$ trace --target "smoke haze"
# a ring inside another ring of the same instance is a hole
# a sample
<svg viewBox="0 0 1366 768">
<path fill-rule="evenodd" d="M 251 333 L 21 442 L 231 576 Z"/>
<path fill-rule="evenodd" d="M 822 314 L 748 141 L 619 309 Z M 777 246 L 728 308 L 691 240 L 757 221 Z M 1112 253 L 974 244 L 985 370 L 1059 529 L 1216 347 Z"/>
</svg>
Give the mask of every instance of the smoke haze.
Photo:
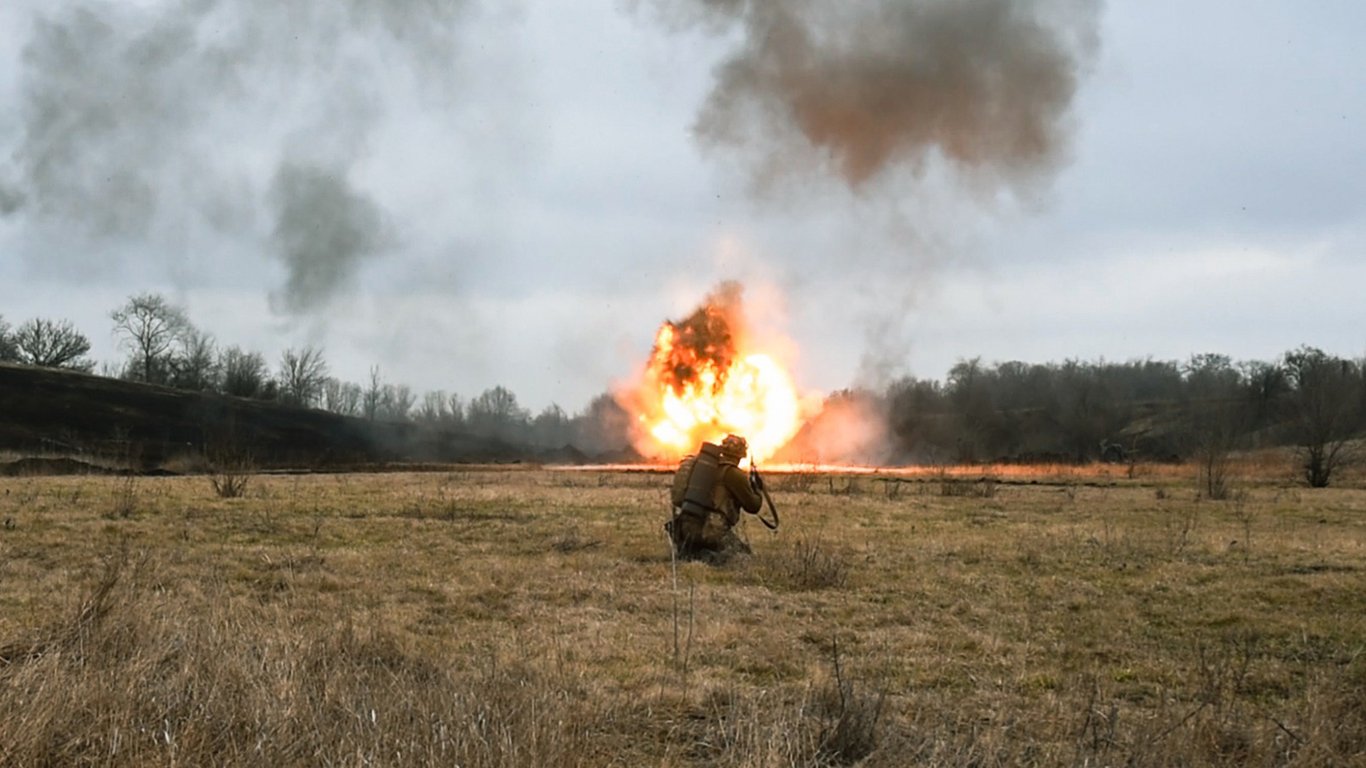
<svg viewBox="0 0 1366 768">
<path fill-rule="evenodd" d="M 866 393 L 852 392 L 841 392 L 830 396 L 822 403 L 820 408 L 803 426 L 802 430 L 775 457 L 778 461 L 796 464 L 837 464 L 886 465 L 893 456 L 892 441 L 887 429 L 888 423 L 886 408 L 877 398 Z"/>
<path fill-rule="evenodd" d="M 448 84 L 456 63 L 456 35 L 467 3 L 441 0 L 290 0 L 179 0 L 152 6 L 91 2 L 66 4 L 37 17 L 22 56 L 20 135 L 13 153 L 13 179 L 0 181 L 0 214 L 26 213 L 59 226 L 73 227 L 95 242 L 188 236 L 201 231 L 258 242 L 263 235 L 287 273 L 271 304 L 282 312 L 296 313 L 314 310 L 351 280 L 363 259 L 377 254 L 386 236 L 381 206 L 352 175 L 379 118 L 380 91 L 404 74 Z M 308 161 L 296 160 L 300 145 L 307 147 Z"/>
</svg>

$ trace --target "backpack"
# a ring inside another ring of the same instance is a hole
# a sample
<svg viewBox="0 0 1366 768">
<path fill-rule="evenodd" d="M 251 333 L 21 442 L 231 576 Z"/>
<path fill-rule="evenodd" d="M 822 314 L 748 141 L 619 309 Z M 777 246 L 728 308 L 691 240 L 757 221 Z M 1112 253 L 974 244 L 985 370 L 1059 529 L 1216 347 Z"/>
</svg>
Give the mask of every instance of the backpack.
<svg viewBox="0 0 1366 768">
<path fill-rule="evenodd" d="M 715 489 L 721 475 L 720 458 L 720 446 L 709 442 L 703 442 L 697 454 L 684 458 L 675 475 L 671 491 L 671 500 L 674 507 L 684 514 L 704 518 L 710 512 L 715 511 Z"/>
</svg>

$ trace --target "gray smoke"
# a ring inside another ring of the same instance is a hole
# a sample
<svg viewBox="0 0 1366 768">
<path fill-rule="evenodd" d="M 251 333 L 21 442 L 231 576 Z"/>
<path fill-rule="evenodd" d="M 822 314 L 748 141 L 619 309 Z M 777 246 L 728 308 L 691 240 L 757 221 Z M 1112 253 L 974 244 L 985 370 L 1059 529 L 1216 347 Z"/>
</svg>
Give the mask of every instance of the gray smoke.
<svg viewBox="0 0 1366 768">
<path fill-rule="evenodd" d="M 91 5 L 60 10 L 53 16 L 39 19 L 23 54 L 23 133 L 14 155 L 24 202 L 42 216 L 102 235 L 143 234 L 165 195 L 202 170 L 197 158 L 184 150 L 197 114 L 197 92 L 222 93 L 231 69 L 217 67 L 195 49 L 195 19 L 186 14 L 159 16 Z"/>
<path fill-rule="evenodd" d="M 379 252 L 386 235 L 383 215 L 371 193 L 350 181 L 378 121 L 384 89 L 404 77 L 449 87 L 456 60 L 457 34 L 469 3 L 464 0 L 173 0 L 148 5 L 78 0 L 56 6 L 38 19 L 22 53 L 22 105 L 10 154 L 14 170 L 0 181 L 0 215 L 25 215 L 96 240 L 156 238 L 160 234 L 211 230 L 248 239 L 261 237 L 263 221 L 274 228 L 268 240 L 287 269 L 287 280 L 274 297 L 274 305 L 289 313 L 310 310 L 347 283 L 363 259 Z M 310 163 L 296 162 L 298 146 L 309 145 Z"/>
<path fill-rule="evenodd" d="M 0 215 L 6 215 L 17 211 L 24 204 L 24 197 L 18 188 L 3 179 L 0 179 Z"/>
<path fill-rule="evenodd" d="M 711 27 L 739 24 L 745 34 L 738 48 L 717 70 L 715 84 L 694 129 L 705 144 L 744 150 L 761 185 L 795 167 L 826 167 L 856 189 L 894 167 L 920 174 L 935 155 L 980 180 L 1018 190 L 1051 173 L 1066 156 L 1069 110 L 1078 80 L 1095 47 L 1098 3 L 1092 0 L 858 0 L 850 3 L 821 0 L 663 0 L 673 12 L 689 9 Z"/>
<path fill-rule="evenodd" d="M 340 289 L 364 259 L 378 253 L 385 243 L 385 218 L 378 206 L 351 186 L 342 169 L 300 164 L 285 163 L 276 175 L 270 197 L 276 216 L 273 236 L 278 256 L 286 265 L 287 279 L 281 291 L 272 296 L 272 304 L 292 314 L 319 308 Z"/>
</svg>

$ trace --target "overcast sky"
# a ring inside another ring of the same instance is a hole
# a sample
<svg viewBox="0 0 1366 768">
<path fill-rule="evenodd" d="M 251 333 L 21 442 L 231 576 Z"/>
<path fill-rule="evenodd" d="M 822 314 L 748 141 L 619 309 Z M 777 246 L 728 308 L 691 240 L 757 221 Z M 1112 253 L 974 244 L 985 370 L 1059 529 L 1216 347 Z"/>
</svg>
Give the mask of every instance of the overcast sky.
<svg viewBox="0 0 1366 768">
<path fill-rule="evenodd" d="M 1360 2 L 1120 2 L 971 0 L 822 3 L 806 0 L 470 0 L 121 0 L 10 0 L 0 5 L 0 314 L 13 325 L 35 315 L 73 320 L 104 361 L 120 357 L 107 314 L 133 292 L 164 292 L 221 343 L 262 351 L 273 362 L 287 346 L 322 345 L 334 376 L 361 382 L 376 364 L 386 380 L 471 395 L 502 383 L 535 411 L 554 402 L 573 412 L 642 365 L 659 322 L 685 314 L 721 279 L 742 281 L 756 326 L 790 338 L 799 387 L 821 392 L 907 374 L 939 379 L 956 360 L 1181 359 L 1202 351 L 1269 360 L 1302 343 L 1358 358 L 1366 348 L 1366 60 L 1358 50 L 1366 9 Z"/>
</svg>

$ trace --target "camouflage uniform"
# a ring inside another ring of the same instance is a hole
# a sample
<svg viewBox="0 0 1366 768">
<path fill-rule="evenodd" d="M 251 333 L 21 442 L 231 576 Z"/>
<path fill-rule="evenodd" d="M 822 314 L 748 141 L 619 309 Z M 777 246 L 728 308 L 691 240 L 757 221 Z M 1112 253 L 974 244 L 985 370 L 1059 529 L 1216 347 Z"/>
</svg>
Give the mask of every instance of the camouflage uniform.
<svg viewBox="0 0 1366 768">
<path fill-rule="evenodd" d="M 751 486 L 747 473 L 737 467 L 744 449 L 738 454 L 727 451 L 724 446 L 719 461 L 719 474 L 712 493 L 712 510 L 705 513 L 684 511 L 681 507 L 696 458 L 693 454 L 682 461 L 674 477 L 671 494 L 674 511 L 673 519 L 665 526 L 680 557 L 720 562 L 739 552 L 749 553 L 750 549 L 732 530 L 739 521 L 741 510 L 757 514 L 763 502 L 762 495 Z"/>
</svg>

